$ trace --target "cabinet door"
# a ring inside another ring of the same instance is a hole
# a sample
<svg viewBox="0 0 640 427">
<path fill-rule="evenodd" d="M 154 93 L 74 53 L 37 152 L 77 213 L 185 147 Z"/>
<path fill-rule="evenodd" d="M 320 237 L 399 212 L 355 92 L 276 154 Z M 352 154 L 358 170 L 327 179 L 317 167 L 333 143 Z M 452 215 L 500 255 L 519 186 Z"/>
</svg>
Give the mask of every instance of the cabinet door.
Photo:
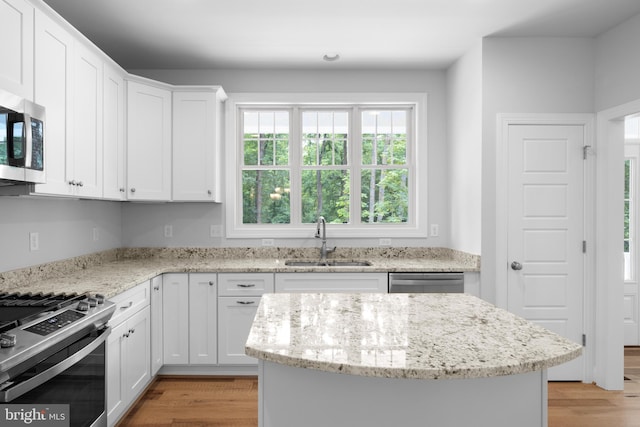
<svg viewBox="0 0 640 427">
<path fill-rule="evenodd" d="M 168 365 L 175 364 L 189 364 L 189 286 L 187 274 L 163 274 L 163 354 L 164 364 Z"/>
<path fill-rule="evenodd" d="M 33 59 L 34 39 L 33 35 L 34 9 L 26 0 L 0 0 L 0 40 L 5 41 L 2 45 L 2 59 L 0 63 L 0 87 L 16 95 L 33 100 Z"/>
<path fill-rule="evenodd" d="M 388 280 L 387 273 L 276 273 L 275 284 L 276 292 L 379 292 L 386 293 L 388 290 Z"/>
<path fill-rule="evenodd" d="M 137 82 L 129 81 L 127 85 L 127 166 L 128 200 L 148 200 L 167 201 L 171 199 L 171 95 L 170 91 Z"/>
<path fill-rule="evenodd" d="M 189 274 L 189 364 L 215 364 L 217 361 L 217 307 L 216 274 L 204 273 Z"/>
<path fill-rule="evenodd" d="M 126 322 L 127 326 L 125 343 L 126 349 L 126 358 L 123 367 L 124 376 L 123 380 L 127 395 L 127 405 L 136 398 L 144 389 L 149 382 L 151 377 L 150 370 L 150 334 L 149 322 L 150 314 L 148 306 L 130 317 Z"/>
<path fill-rule="evenodd" d="M 125 169 L 124 106 L 125 93 L 124 86 L 124 72 L 114 66 L 105 64 L 104 70 L 103 87 L 103 197 L 108 199 L 121 200 L 126 199 L 125 184 Z"/>
<path fill-rule="evenodd" d="M 218 167 L 216 155 L 216 145 L 217 145 L 215 125 L 216 113 L 216 103 L 215 94 L 211 92 L 173 92 L 173 201 L 219 201 L 219 195 L 215 193 L 216 185 L 215 178 Z"/>
<path fill-rule="evenodd" d="M 73 165 L 73 181 L 75 188 L 75 194 L 84 197 L 102 198 L 102 174 L 103 170 L 102 157 L 102 99 L 103 77 L 103 61 L 97 54 L 78 42 L 75 47 L 74 101 L 73 106 L 74 110 L 73 129 L 74 127 L 73 149 L 67 151 L 67 162 Z"/>
<path fill-rule="evenodd" d="M 155 376 L 163 364 L 163 332 L 162 328 L 163 314 L 163 295 L 162 276 L 158 276 L 151 279 L 150 323 L 151 333 L 151 375 Z"/>
<path fill-rule="evenodd" d="M 111 333 L 107 339 L 106 354 L 107 395 L 106 399 L 108 424 L 113 426 L 115 422 L 123 412 L 126 405 L 125 389 L 122 382 L 123 378 L 123 359 L 127 356 L 123 345 L 126 338 L 125 334 L 128 325 L 124 322 L 112 329 Z"/>
<path fill-rule="evenodd" d="M 42 105 L 46 108 L 46 125 L 45 160 L 46 184 L 39 184 L 35 186 L 35 193 L 62 195 L 70 195 L 73 188 L 70 184 L 72 178 L 66 154 L 68 145 L 72 145 L 73 133 L 71 125 L 73 68 L 73 52 L 74 38 L 56 23 L 41 12 L 35 11 L 35 102 Z"/>
<path fill-rule="evenodd" d="M 218 362 L 221 364 L 230 364 L 257 365 L 257 359 L 245 355 L 245 345 L 260 301 L 260 297 L 243 297 L 219 297 L 218 302 L 219 323 L 218 344 Z"/>
</svg>

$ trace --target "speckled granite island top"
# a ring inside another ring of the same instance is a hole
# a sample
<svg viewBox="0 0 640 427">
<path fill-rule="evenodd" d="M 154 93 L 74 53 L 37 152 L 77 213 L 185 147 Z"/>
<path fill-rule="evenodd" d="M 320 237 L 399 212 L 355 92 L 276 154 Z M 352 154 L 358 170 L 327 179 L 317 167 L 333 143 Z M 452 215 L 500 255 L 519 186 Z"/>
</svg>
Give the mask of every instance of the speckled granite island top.
<svg viewBox="0 0 640 427">
<path fill-rule="evenodd" d="M 545 329 L 470 295 L 462 294 L 271 294 L 263 296 L 246 345 L 246 354 L 263 360 L 296 367 L 373 377 L 429 379 L 490 377 L 517 374 L 540 370 L 572 360 L 581 354 L 581 346 Z"/>
</svg>

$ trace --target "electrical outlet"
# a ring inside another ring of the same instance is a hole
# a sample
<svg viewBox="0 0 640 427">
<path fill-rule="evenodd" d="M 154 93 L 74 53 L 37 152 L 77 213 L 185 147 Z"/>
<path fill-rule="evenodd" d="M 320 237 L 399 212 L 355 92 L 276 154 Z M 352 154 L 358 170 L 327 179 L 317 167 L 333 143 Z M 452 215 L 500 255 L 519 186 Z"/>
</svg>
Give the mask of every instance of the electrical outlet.
<svg viewBox="0 0 640 427">
<path fill-rule="evenodd" d="M 274 239 L 262 239 L 262 246 L 274 246 Z"/>
<path fill-rule="evenodd" d="M 431 224 L 430 229 L 430 233 L 431 237 L 438 237 L 439 235 L 439 225 L 437 224 Z"/>
<path fill-rule="evenodd" d="M 35 251 L 39 250 L 39 233 L 37 232 L 30 232 L 29 235 L 29 243 L 30 251 Z"/>
<path fill-rule="evenodd" d="M 379 246 L 390 246 L 391 244 L 391 239 L 389 238 L 382 238 L 380 239 L 379 240 Z"/>
<path fill-rule="evenodd" d="M 222 226 L 220 225 L 211 225 L 210 228 L 210 237 L 214 238 L 215 237 L 221 237 L 222 235 Z"/>
<path fill-rule="evenodd" d="M 173 230 L 172 225 L 165 225 L 164 230 L 164 234 L 165 238 L 169 238 L 173 237 Z"/>
<path fill-rule="evenodd" d="M 94 227 L 92 233 L 93 231 L 93 241 L 98 241 L 99 239 L 99 231 L 98 227 Z"/>
</svg>

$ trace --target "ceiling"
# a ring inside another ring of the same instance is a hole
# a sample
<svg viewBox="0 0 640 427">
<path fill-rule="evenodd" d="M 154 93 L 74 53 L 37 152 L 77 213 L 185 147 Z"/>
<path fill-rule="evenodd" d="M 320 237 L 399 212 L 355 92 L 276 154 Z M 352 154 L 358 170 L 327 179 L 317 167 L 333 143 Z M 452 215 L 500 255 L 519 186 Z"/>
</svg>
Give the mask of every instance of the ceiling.
<svg viewBox="0 0 640 427">
<path fill-rule="evenodd" d="M 301 0 L 43 0 L 126 69 L 165 68 L 194 69 L 249 68 L 445 68 L 462 55 L 484 36 L 549 36 L 594 37 L 640 12 L 640 0 Z M 323 55 L 338 53 L 341 59 L 331 62 L 323 61 Z"/>
</svg>

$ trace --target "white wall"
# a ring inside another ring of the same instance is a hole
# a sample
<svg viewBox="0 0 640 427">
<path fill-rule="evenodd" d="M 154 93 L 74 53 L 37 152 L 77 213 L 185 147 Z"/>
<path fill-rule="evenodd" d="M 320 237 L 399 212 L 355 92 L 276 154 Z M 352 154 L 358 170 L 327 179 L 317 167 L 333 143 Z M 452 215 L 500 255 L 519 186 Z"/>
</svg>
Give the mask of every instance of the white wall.
<svg viewBox="0 0 640 427">
<path fill-rule="evenodd" d="M 447 70 L 447 90 L 448 106 L 447 110 L 448 148 L 448 187 L 451 227 L 450 248 L 476 254 L 481 254 L 481 239 L 482 171 L 482 46 L 481 41 Z"/>
<path fill-rule="evenodd" d="M 84 201 L 67 199 L 0 197 L 0 272 L 11 270 L 114 248 L 121 247 L 121 208 L 119 203 L 100 201 Z M 30 232 L 37 232 L 39 236 L 40 249 L 36 251 L 29 251 L 29 236 Z M 93 241 L 93 228 L 98 228 L 98 241 Z"/>
<path fill-rule="evenodd" d="M 594 77 L 595 51 L 593 38 L 485 38 L 483 42 L 483 105 L 482 192 L 482 255 L 483 299 L 495 301 L 495 290 L 488 285 L 496 282 L 496 202 L 496 119 L 498 113 L 592 113 L 594 109 Z"/>
<path fill-rule="evenodd" d="M 600 111 L 640 99 L 640 55 L 638 51 L 638 46 L 640 42 L 640 13 L 596 38 L 595 95 L 595 111 Z"/>
<path fill-rule="evenodd" d="M 446 184 L 448 180 L 446 128 L 446 75 L 444 70 L 427 71 L 423 70 L 343 70 L 339 71 L 321 70 L 131 70 L 136 74 L 173 84 L 219 84 L 228 92 L 428 92 L 428 166 L 429 170 L 428 205 L 429 223 L 440 225 L 440 236 L 432 238 L 418 238 L 392 239 L 392 246 L 449 246 L 450 216 Z M 230 247 L 261 246 L 261 239 L 237 239 L 211 238 L 209 233 L 210 225 L 224 224 L 224 211 L 219 205 L 183 204 L 126 204 L 123 208 L 123 246 L 215 246 Z M 366 239 L 332 239 L 330 244 L 351 247 L 376 246 L 379 242 L 377 236 Z M 274 236 L 276 246 L 300 247 L 317 246 L 315 239 L 279 239 Z M 164 238 L 164 225 L 174 222 L 173 238 Z"/>
</svg>

